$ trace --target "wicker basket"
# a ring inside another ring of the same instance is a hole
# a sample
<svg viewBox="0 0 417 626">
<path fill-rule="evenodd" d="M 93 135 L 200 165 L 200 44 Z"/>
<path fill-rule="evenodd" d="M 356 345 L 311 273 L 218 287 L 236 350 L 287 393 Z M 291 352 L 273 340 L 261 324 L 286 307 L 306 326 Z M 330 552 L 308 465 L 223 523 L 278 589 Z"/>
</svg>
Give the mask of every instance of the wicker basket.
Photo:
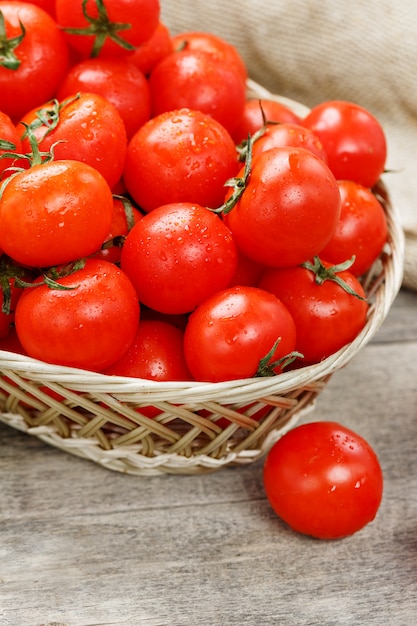
<svg viewBox="0 0 417 626">
<path fill-rule="evenodd" d="M 192 474 L 216 470 L 227 465 L 252 462 L 263 456 L 280 436 L 295 425 L 302 415 L 313 408 L 317 397 L 333 373 L 347 363 L 375 334 L 383 322 L 400 287 L 403 273 L 404 239 L 399 217 L 389 201 L 382 183 L 379 189 L 380 198 L 386 209 L 389 231 L 389 241 L 381 257 L 364 279 L 364 286 L 371 303 L 366 326 L 354 341 L 319 364 L 284 373 L 276 377 L 247 379 L 221 383 L 177 382 L 158 382 L 110 376 L 47 364 L 18 354 L 0 351 L 0 420 L 10 426 L 35 436 L 51 445 L 115 471 L 140 475 L 167 473 Z M 304 116 L 308 110 L 302 105 L 274 95 L 250 80 L 247 91 L 251 96 L 276 99 L 292 107 L 299 115 Z M 149 417 L 149 406 L 160 412 L 154 417 Z"/>
</svg>

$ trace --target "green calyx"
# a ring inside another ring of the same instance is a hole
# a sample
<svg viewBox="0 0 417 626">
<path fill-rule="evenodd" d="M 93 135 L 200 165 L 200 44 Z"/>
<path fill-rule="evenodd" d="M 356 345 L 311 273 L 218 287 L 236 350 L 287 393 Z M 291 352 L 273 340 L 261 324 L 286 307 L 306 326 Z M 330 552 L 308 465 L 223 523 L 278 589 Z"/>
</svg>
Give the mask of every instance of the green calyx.
<svg viewBox="0 0 417 626">
<path fill-rule="evenodd" d="M 0 10 L 0 66 L 13 71 L 17 70 L 21 63 L 20 59 L 16 56 L 15 52 L 16 48 L 20 45 L 26 35 L 26 31 L 23 24 L 19 19 L 19 22 L 21 33 L 15 37 L 7 38 L 6 27 L 3 13 Z"/>
<path fill-rule="evenodd" d="M 361 300 L 366 301 L 366 298 L 364 298 L 352 289 L 338 274 L 349 269 L 353 264 L 355 260 L 355 256 L 345 262 L 328 267 L 326 267 L 320 259 L 317 255 L 312 262 L 305 262 L 300 266 L 313 272 L 315 276 L 315 281 L 319 286 L 327 280 L 337 283 L 341 288 L 349 294 Z"/>
<path fill-rule="evenodd" d="M 68 27 L 63 30 L 69 34 L 89 36 L 94 37 L 94 44 L 90 56 L 94 58 L 98 56 L 107 38 L 109 38 L 115 43 L 127 50 L 134 51 L 135 47 L 120 36 L 119 31 L 131 29 L 131 24 L 127 23 L 111 22 L 108 16 L 107 11 L 102 0 L 95 0 L 99 17 L 93 17 L 87 13 L 87 0 L 83 0 L 82 5 L 83 14 L 89 26 L 82 28 L 74 28 Z"/>
<path fill-rule="evenodd" d="M 259 362 L 258 368 L 255 377 L 265 377 L 274 376 L 277 374 L 275 370 L 278 368 L 282 371 L 298 358 L 304 358 L 304 355 L 299 352 L 295 351 L 292 352 L 279 359 L 272 361 L 273 356 L 281 340 L 280 336 L 274 344 L 271 349 Z"/>
</svg>

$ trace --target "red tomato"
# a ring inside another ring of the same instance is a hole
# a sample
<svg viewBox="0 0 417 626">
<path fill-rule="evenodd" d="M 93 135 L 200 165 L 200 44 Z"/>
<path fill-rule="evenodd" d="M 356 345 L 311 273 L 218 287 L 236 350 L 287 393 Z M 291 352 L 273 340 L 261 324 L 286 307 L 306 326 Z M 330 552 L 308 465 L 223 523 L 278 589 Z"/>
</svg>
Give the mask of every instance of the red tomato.
<svg viewBox="0 0 417 626">
<path fill-rule="evenodd" d="M 281 267 L 297 265 L 318 254 L 331 237 L 337 225 L 340 214 L 340 195 L 336 179 L 322 159 L 302 148 L 281 147 L 269 150 L 259 155 L 254 159 L 249 178 L 242 194 L 232 210 L 224 216 L 225 222 L 232 231 L 236 244 L 243 254 L 259 263 L 270 266 Z M 244 167 L 237 177 L 244 178 Z M 226 197 L 231 196 L 231 190 Z"/>
<path fill-rule="evenodd" d="M 368 111 L 357 104 L 344 101 L 327 101 L 315 106 L 304 119 L 303 124 L 314 132 L 321 141 L 327 154 L 329 166 L 337 179 L 353 180 L 367 187 L 373 187 L 378 181 L 384 170 L 387 153 L 386 137 L 382 127 L 377 119 Z"/>
<path fill-rule="evenodd" d="M 236 286 L 218 292 L 208 298 L 191 314 L 185 331 L 184 342 L 185 358 L 191 373 L 196 380 L 214 382 L 253 377 L 259 373 L 261 362 L 271 352 L 268 362 L 270 369 L 265 375 L 281 372 L 281 365 L 273 363 L 289 355 L 295 349 L 296 333 L 294 321 L 285 306 L 273 295 L 255 287 L 245 286 Z"/>
<path fill-rule="evenodd" d="M 127 148 L 127 139 L 125 126 L 121 116 L 115 106 L 104 97 L 94 93 L 81 93 L 61 102 L 51 102 L 39 109 L 32 110 L 23 117 L 21 122 L 30 125 L 37 140 L 40 150 L 48 152 L 54 143 L 54 160 L 73 159 L 90 165 L 100 172 L 111 187 L 115 186 L 122 176 Z M 19 126 L 22 133 L 22 148 L 27 152 L 31 152 L 30 144 L 23 127 Z M 40 117 L 49 119 L 48 125 L 40 123 Z"/>
<path fill-rule="evenodd" d="M 100 94 L 115 106 L 124 122 L 128 139 L 150 118 L 151 112 L 150 92 L 148 82 L 143 73 L 128 59 L 94 58 L 96 59 L 86 59 L 77 64 L 70 69 L 59 89 L 57 95 L 60 101 L 79 92 L 84 92 Z"/>
<path fill-rule="evenodd" d="M 327 163 L 327 156 L 321 141 L 317 138 L 311 130 L 298 124 L 288 123 L 281 123 L 276 125 L 268 125 L 263 135 L 254 141 L 252 154 L 254 159 L 259 154 L 274 147 L 298 147 L 307 149 Z"/>
<path fill-rule="evenodd" d="M 380 255 L 387 240 L 387 223 L 384 209 L 370 189 L 352 181 L 338 181 L 342 203 L 340 220 L 335 232 L 330 240 L 320 253 L 321 257 L 334 264 L 340 263 L 355 256 L 355 261 L 349 269 L 355 276 L 360 276 L 368 270 Z"/>
<path fill-rule="evenodd" d="M 33 4 L 41 8 L 48 13 L 55 19 L 55 0 L 31 0 L 31 4 Z"/>
<path fill-rule="evenodd" d="M 333 279 L 334 273 L 327 274 L 328 278 L 322 279 L 326 269 L 331 268 L 331 264 L 317 260 L 320 266 L 316 273 L 304 265 L 287 268 L 270 268 L 266 270 L 259 282 L 260 287 L 272 293 L 283 302 L 293 317 L 297 331 L 296 350 L 303 354 L 305 364 L 316 363 L 336 352 L 355 338 L 365 325 L 368 310 L 368 306 L 363 288 L 355 276 L 348 271 L 337 271 L 336 276 L 338 281 L 343 281 L 347 287 L 360 297 L 350 294 Z"/>
<path fill-rule="evenodd" d="M 213 117 L 231 133 L 243 113 L 246 94 L 246 85 L 240 74 L 232 67 L 224 65 L 222 61 L 211 54 L 200 49 L 194 50 L 185 49 L 178 52 L 174 52 L 167 56 L 155 66 L 149 78 L 153 116 L 159 115 L 164 112 L 185 107 L 191 109 L 200 111 Z"/>
<path fill-rule="evenodd" d="M 230 232 L 218 216 L 205 208 L 191 203 L 174 203 L 157 208 L 148 214 L 134 226 L 127 236 L 122 251 L 121 266 L 134 284 L 141 302 L 154 310 L 171 314 L 186 313 L 191 311 L 207 297 L 228 285 L 236 269 L 237 252 Z"/>
<path fill-rule="evenodd" d="M 378 458 L 371 446 L 359 435 L 344 426 L 334 422 L 314 422 L 302 425 L 288 432 L 275 443 L 266 457 L 263 476 L 265 492 L 274 512 L 295 531 L 321 539 L 337 539 L 351 535 L 362 529 L 375 518 L 382 499 L 383 487 L 383 475 Z"/>
<path fill-rule="evenodd" d="M 232 135 L 236 143 L 238 144 L 247 139 L 249 135 L 253 136 L 256 132 L 264 126 L 264 115 L 267 122 L 299 124 L 301 120 L 298 115 L 293 112 L 290 108 L 283 104 L 274 100 L 249 98 L 245 103 L 243 114 L 234 130 Z"/>
<path fill-rule="evenodd" d="M 4 254 L 0 259 L 0 292 L 1 296 L 0 319 L 0 338 L 4 339 L 11 332 L 14 319 L 15 310 L 18 300 L 22 293 L 22 289 L 16 285 L 16 277 L 18 276 L 24 280 L 30 280 L 29 273 L 22 268 L 15 266 Z"/>
<path fill-rule="evenodd" d="M 183 346 L 183 332 L 177 327 L 164 321 L 150 320 L 141 320 L 134 340 L 122 358 L 107 369 L 106 374 L 140 378 L 161 381 L 184 381 L 191 380 L 191 376 L 186 365 Z"/>
<path fill-rule="evenodd" d="M 197 31 L 191 31 L 178 34 L 172 37 L 173 49 L 177 51 L 186 50 L 201 50 L 211 55 L 223 64 L 233 68 L 241 77 L 244 82 L 248 77 L 248 71 L 245 62 L 236 47 L 226 40 L 213 33 Z"/>
<path fill-rule="evenodd" d="M 160 10 L 159 0 L 104 0 L 87 0 L 84 7 L 84 0 L 56 0 L 55 8 L 57 22 L 60 28 L 64 30 L 69 44 L 76 50 L 82 53 L 84 57 L 93 56 L 118 56 L 128 54 L 151 37 L 159 22 Z"/>
<path fill-rule="evenodd" d="M 159 23 L 152 36 L 140 46 L 129 56 L 129 60 L 135 64 L 147 77 L 153 69 L 162 59 L 173 51 L 173 45 L 169 29 L 164 23 L 160 22 Z"/>
<path fill-rule="evenodd" d="M 134 207 L 130 203 L 127 199 L 113 197 L 113 213 L 111 226 L 109 232 L 106 237 L 100 250 L 94 254 L 94 258 L 101 258 L 110 262 L 116 263 L 120 262 L 123 239 L 138 221 L 142 218 L 142 214 Z"/>
<path fill-rule="evenodd" d="M 143 125 L 129 142 L 123 178 L 128 191 L 140 208 L 147 212 L 165 204 L 175 202 L 194 202 L 201 205 L 214 208 L 222 204 L 225 192 L 224 184 L 227 179 L 234 176 L 240 168 L 234 143 L 227 131 L 215 120 L 199 111 L 183 109 L 168 112 L 153 118 Z"/>
<path fill-rule="evenodd" d="M 93 253 L 100 247 L 109 231 L 113 212 L 113 198 L 110 188 L 100 173 L 89 165 L 76 161 L 51 161 L 50 163 L 34 166 L 17 174 L 5 187 L 0 203 L 0 246 L 12 259 L 26 266 L 45 267 L 70 262 Z"/>
<path fill-rule="evenodd" d="M 88 259 L 83 268 L 55 281 L 71 289 L 51 288 L 44 284 L 26 289 L 18 301 L 15 316 L 16 329 L 19 339 L 29 356 L 54 364 L 101 371 L 107 368 L 121 357 L 134 339 L 138 326 L 140 310 L 135 291 L 127 276 L 115 265 L 106 261 L 95 259 Z"/>
<path fill-rule="evenodd" d="M 0 7 L 5 23 L 6 34 L 0 34 L 0 90 L 1 96 L 0 109 L 16 121 L 29 110 L 52 98 L 65 74 L 68 66 L 68 48 L 62 33 L 51 16 L 35 4 L 17 1 L 1 1 Z"/>
<path fill-rule="evenodd" d="M 12 152 L 21 153 L 22 151 L 21 143 L 19 134 L 15 126 L 10 117 L 1 111 L 0 112 L 0 156 L 7 152 Z M 8 158 L 0 158 L 0 181 L 4 178 L 12 173 L 12 171 L 4 171 L 12 167 L 20 164 L 17 163 L 17 158 Z M 9 142 L 11 145 L 4 144 L 3 149 L 1 142 Z"/>
</svg>

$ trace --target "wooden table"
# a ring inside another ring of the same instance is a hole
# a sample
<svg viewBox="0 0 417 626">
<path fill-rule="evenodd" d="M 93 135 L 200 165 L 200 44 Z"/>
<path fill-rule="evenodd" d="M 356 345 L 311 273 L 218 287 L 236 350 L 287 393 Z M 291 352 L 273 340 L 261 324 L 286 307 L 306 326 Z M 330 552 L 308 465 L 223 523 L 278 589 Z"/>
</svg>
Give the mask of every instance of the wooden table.
<svg viewBox="0 0 417 626">
<path fill-rule="evenodd" d="M 323 542 L 295 534 L 276 517 L 265 498 L 262 483 L 262 462 L 199 476 L 172 476 L 138 477 L 119 474 L 67 454 L 0 424 L 0 626 L 199 626 L 333 626 L 344 625 L 413 626 L 417 621 L 417 293 L 402 291 L 378 335 L 347 367 L 336 373 L 318 401 L 316 411 L 305 419 L 336 419 L 363 435 L 377 451 L 385 476 L 384 498 L 376 520 L 356 535 L 340 541 Z"/>
</svg>

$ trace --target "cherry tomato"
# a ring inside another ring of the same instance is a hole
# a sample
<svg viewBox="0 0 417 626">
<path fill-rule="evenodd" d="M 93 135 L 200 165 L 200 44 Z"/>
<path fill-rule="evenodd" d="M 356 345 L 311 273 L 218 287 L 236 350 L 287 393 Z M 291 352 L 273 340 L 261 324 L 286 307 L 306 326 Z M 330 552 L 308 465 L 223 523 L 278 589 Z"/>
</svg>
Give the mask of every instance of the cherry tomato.
<svg viewBox="0 0 417 626">
<path fill-rule="evenodd" d="M 98 371 L 104 370 L 120 358 L 130 345 L 134 338 L 138 327 L 140 311 L 135 290 L 126 275 L 115 265 L 106 261 L 97 259 L 88 259 L 83 267 L 55 281 L 68 289 L 52 288 L 44 284 L 27 288 L 21 296 L 16 307 L 15 321 L 18 337 L 29 356 L 54 364 Z"/>
<path fill-rule="evenodd" d="M 253 159 L 262 152 L 277 147 L 299 147 L 307 149 L 327 163 L 327 157 L 323 146 L 320 140 L 314 134 L 311 130 L 298 124 L 288 123 L 281 123 L 274 125 L 268 125 L 263 135 L 256 139 L 253 144 Z"/>
<path fill-rule="evenodd" d="M 51 162 L 34 166 L 19 173 L 9 181 L 3 192 L 0 202 L 0 246 L 12 259 L 24 265 L 36 267 L 46 267 L 69 262 L 96 252 L 103 242 L 109 232 L 113 213 L 113 198 L 110 188 L 100 173 L 89 165 L 76 161 L 68 160 Z"/>
<path fill-rule="evenodd" d="M 225 222 L 232 231 L 236 244 L 243 254 L 259 263 L 270 266 L 281 267 L 297 265 L 318 254 L 331 237 L 337 225 L 340 214 L 340 195 L 336 179 L 322 159 L 302 148 L 283 147 L 271 149 L 260 154 L 254 159 L 249 178 L 243 192 L 232 210 L 224 216 Z M 243 179 L 245 168 L 242 168 L 237 178 Z M 231 190 L 226 197 L 233 195 Z"/>
<path fill-rule="evenodd" d="M 162 59 L 173 51 L 173 45 L 169 28 L 163 23 L 160 21 L 152 36 L 140 46 L 129 56 L 129 60 L 133 63 L 147 76 L 150 74 L 153 69 Z"/>
<path fill-rule="evenodd" d="M 94 58 L 96 59 L 85 59 L 71 68 L 67 74 L 57 93 L 57 97 L 61 101 L 80 92 L 84 92 L 100 94 L 115 106 L 124 122 L 128 139 L 151 117 L 150 91 L 148 83 L 143 73 L 128 59 Z"/>
<path fill-rule="evenodd" d="M 316 259 L 317 269 L 312 262 L 307 266 L 297 266 L 286 268 L 270 268 L 265 271 L 259 282 L 260 287 L 272 293 L 283 302 L 293 317 L 297 331 L 296 349 L 304 356 L 303 363 L 307 364 L 316 363 L 329 356 L 353 340 L 365 325 L 369 306 L 363 288 L 355 276 L 347 270 L 334 271 L 329 263 Z M 339 284 L 342 280 L 344 287 Z"/>
<path fill-rule="evenodd" d="M 363 528 L 374 519 L 380 506 L 383 490 L 383 475 L 377 455 L 370 445 L 358 434 L 338 423 L 321 421 L 305 424 L 290 430 L 273 445 L 266 458 L 263 475 L 265 492 L 274 512 L 295 531 L 321 539 L 337 539 L 352 535 Z"/>
<path fill-rule="evenodd" d="M 232 135 L 236 143 L 238 144 L 247 139 L 249 135 L 253 137 L 255 133 L 264 126 L 264 115 L 267 122 L 299 124 L 301 120 L 298 115 L 285 105 L 275 100 L 250 98 L 246 100 L 242 116 L 235 128 Z"/>
<path fill-rule="evenodd" d="M 207 297 L 228 285 L 235 271 L 237 262 L 237 253 L 230 231 L 218 216 L 202 206 L 186 203 L 173 203 L 158 208 L 143 217 L 132 229 L 127 236 L 122 251 L 121 266 L 135 286 L 140 301 L 145 305 L 160 312 L 172 314 L 185 313 L 191 311 Z"/>
<path fill-rule="evenodd" d="M 0 110 L 16 121 L 29 110 L 43 103 L 53 97 L 66 72 L 69 60 L 68 49 L 64 36 L 51 16 L 35 4 L 17 1 L 1 1 L 0 8 L 5 24 L 5 32 L 0 32 Z"/>
<path fill-rule="evenodd" d="M 68 43 L 76 50 L 82 53 L 84 58 L 91 56 L 119 56 L 128 54 L 151 37 L 159 22 L 160 10 L 160 0 L 56 0 L 55 7 L 57 23 L 65 33 Z"/>
<path fill-rule="evenodd" d="M 303 121 L 303 125 L 311 129 L 321 141 L 327 154 L 329 166 L 337 179 L 353 180 L 367 187 L 373 187 L 378 181 L 384 170 L 387 154 L 387 149 L 385 133 L 378 120 L 367 110 L 355 103 L 343 101 L 326 101 L 313 108 Z"/>
<path fill-rule="evenodd" d="M 213 117 L 231 133 L 243 113 L 246 95 L 246 85 L 240 74 L 232 67 L 224 65 L 222 61 L 211 54 L 200 49 L 192 50 L 185 49 L 178 52 L 173 52 L 158 63 L 151 73 L 149 79 L 153 115 L 156 116 L 164 112 L 185 107 L 191 109 L 200 111 Z"/>
<path fill-rule="evenodd" d="M 201 112 L 187 109 L 181 109 L 167 112 L 150 120 L 141 127 L 129 142 L 127 152 L 123 179 L 128 191 L 139 207 L 148 212 L 164 204 L 175 202 L 194 202 L 201 205 L 214 208 L 223 203 L 226 179 L 234 176 L 240 167 L 234 143 L 227 131 L 215 120 Z"/>
<path fill-rule="evenodd" d="M 380 255 L 387 240 L 387 222 L 385 212 L 380 202 L 370 189 L 352 181 L 338 181 L 342 203 L 340 220 L 334 234 L 320 253 L 321 257 L 334 264 L 340 263 L 355 256 L 354 264 L 348 269 L 356 276 L 360 276 L 368 270 Z"/>
<path fill-rule="evenodd" d="M 257 374 L 270 375 L 282 371 L 281 364 L 276 362 L 292 353 L 295 347 L 296 333 L 294 321 L 286 308 L 274 295 L 255 287 L 247 286 L 236 286 L 218 292 L 208 298 L 191 314 L 185 331 L 184 342 L 185 357 L 190 371 L 194 378 L 200 381 L 215 382 L 252 377 Z M 267 357 L 267 368 L 260 373 L 261 361 Z"/>
<path fill-rule="evenodd" d="M 178 34 L 172 37 L 172 41 L 173 49 L 177 51 L 186 50 L 201 50 L 211 55 L 223 64 L 233 68 L 241 77 L 244 82 L 248 77 L 248 72 L 246 64 L 236 47 L 223 38 L 213 33 L 198 31 L 186 31 Z"/>
<path fill-rule="evenodd" d="M 154 320 L 141 320 L 135 337 L 132 343 L 121 359 L 108 368 L 105 373 L 113 375 L 132 377 L 161 381 L 182 381 L 191 380 L 191 376 L 186 365 L 183 346 L 183 332 L 177 327 L 164 321 Z"/>
<path fill-rule="evenodd" d="M 127 139 L 125 126 L 120 114 L 114 105 L 101 95 L 93 93 L 80 93 L 62 101 L 51 101 L 39 109 L 35 109 L 29 112 L 22 118 L 21 122 L 31 126 L 32 132 L 37 140 L 39 149 L 46 152 L 51 150 L 53 145 L 54 160 L 72 159 L 89 164 L 100 172 L 112 188 L 117 184 L 122 175 L 127 148 Z M 20 124 L 22 147 L 24 151 L 31 152 L 31 147 L 25 128 Z"/>
</svg>

